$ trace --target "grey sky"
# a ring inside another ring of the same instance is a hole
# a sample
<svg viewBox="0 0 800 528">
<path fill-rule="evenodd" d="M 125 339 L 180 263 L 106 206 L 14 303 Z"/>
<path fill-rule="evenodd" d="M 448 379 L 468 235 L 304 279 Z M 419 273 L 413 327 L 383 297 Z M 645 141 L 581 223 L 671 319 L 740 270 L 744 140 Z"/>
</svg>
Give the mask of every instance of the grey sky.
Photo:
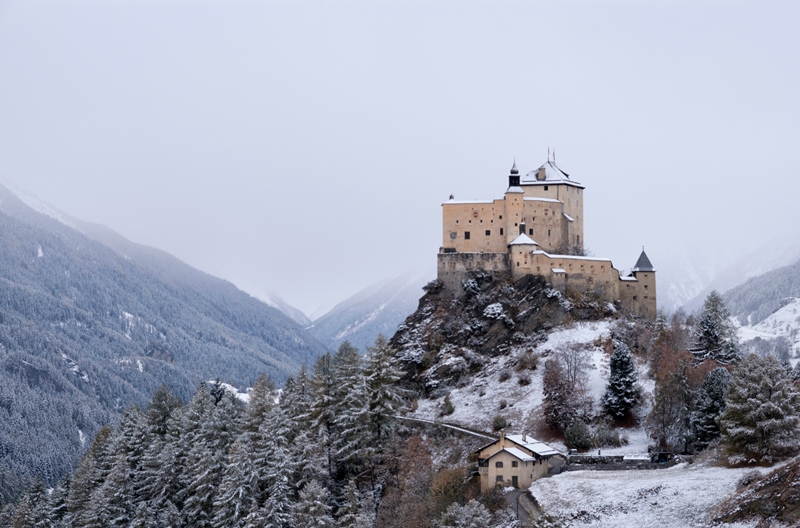
<svg viewBox="0 0 800 528">
<path fill-rule="evenodd" d="M 618 268 L 632 265 L 644 243 L 655 266 L 680 256 L 721 264 L 767 237 L 797 237 L 800 62 L 797 2 L 572 2 L 176 1 L 0 1 L 0 175 L 73 216 L 107 225 L 133 240 L 167 250 L 187 262 L 258 294 L 272 290 L 307 312 L 380 279 L 413 267 L 433 270 L 441 236 L 441 203 L 452 193 L 464 199 L 500 197 L 514 157 L 524 173 L 545 162 L 548 147 L 555 148 L 559 165 L 586 186 L 586 243 L 596 255 L 611 257 Z"/>
</svg>

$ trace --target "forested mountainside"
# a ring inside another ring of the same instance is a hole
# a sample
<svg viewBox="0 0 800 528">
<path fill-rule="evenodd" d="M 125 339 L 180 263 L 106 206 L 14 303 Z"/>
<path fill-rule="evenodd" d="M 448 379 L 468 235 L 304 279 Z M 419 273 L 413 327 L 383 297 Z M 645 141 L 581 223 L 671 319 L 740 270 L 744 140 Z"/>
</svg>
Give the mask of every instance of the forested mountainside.
<svg viewBox="0 0 800 528">
<path fill-rule="evenodd" d="M 730 311 L 742 324 L 756 325 L 786 305 L 800 297 L 800 260 L 791 265 L 779 268 L 750 279 L 744 283 L 726 292 L 723 296 Z"/>
<path fill-rule="evenodd" d="M 121 411 L 133 404 L 145 404 L 159 385 L 166 383 L 182 398 L 189 399 L 201 381 L 216 378 L 241 387 L 249 386 L 261 372 L 280 382 L 305 363 L 311 363 L 326 350 L 321 344 L 281 313 L 235 288 L 232 284 L 201 272 L 160 251 L 133 244 L 107 231 L 95 241 L 81 233 L 79 224 L 66 220 L 72 227 L 31 209 L 4 187 L 0 187 L 0 456 L 0 488 L 14 480 L 10 475 L 40 475 L 48 485 L 72 469 L 80 454 L 103 424 L 115 421 Z"/>
<path fill-rule="evenodd" d="M 416 310 L 420 298 L 424 293 L 422 289 L 429 279 L 412 276 L 407 274 L 369 287 L 337 305 L 330 311 L 313 322 L 308 329 L 315 337 L 332 349 L 337 348 L 342 342 L 346 341 L 363 351 L 374 342 L 378 335 L 392 336 L 403 321 Z"/>
</svg>

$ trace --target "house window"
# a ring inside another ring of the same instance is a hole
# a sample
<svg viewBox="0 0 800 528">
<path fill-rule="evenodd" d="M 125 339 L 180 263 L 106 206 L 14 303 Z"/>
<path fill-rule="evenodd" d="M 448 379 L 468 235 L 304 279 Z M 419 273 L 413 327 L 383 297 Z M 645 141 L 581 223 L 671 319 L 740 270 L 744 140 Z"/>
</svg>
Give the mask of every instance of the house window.
<svg viewBox="0 0 800 528">
<path fill-rule="evenodd" d="M 485 232 L 485 236 L 490 236 L 491 232 L 490 230 L 486 230 Z"/>
<path fill-rule="evenodd" d="M 518 462 L 516 461 L 512 461 L 512 467 L 518 467 Z"/>
<path fill-rule="evenodd" d="M 495 465 L 497 469 L 498 468 L 503 468 L 503 462 L 501 461 L 497 461 Z"/>
<path fill-rule="evenodd" d="M 496 478 L 496 482 L 503 482 L 504 480 L 502 475 L 497 475 Z"/>
<path fill-rule="evenodd" d="M 470 240 L 470 233 L 469 231 L 465 231 L 464 236 L 465 234 L 465 240 Z"/>
</svg>

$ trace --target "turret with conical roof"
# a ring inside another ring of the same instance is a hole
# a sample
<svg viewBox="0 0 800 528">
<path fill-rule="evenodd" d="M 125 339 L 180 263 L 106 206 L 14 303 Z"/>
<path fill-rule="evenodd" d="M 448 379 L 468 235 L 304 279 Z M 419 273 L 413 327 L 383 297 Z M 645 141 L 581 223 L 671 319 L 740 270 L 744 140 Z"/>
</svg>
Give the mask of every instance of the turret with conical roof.
<svg viewBox="0 0 800 528">
<path fill-rule="evenodd" d="M 634 312 L 640 315 L 653 319 L 655 318 L 657 310 L 656 303 L 656 281 L 655 270 L 643 247 L 639 257 L 631 271 L 630 275 L 637 280 L 637 295 Z"/>
</svg>

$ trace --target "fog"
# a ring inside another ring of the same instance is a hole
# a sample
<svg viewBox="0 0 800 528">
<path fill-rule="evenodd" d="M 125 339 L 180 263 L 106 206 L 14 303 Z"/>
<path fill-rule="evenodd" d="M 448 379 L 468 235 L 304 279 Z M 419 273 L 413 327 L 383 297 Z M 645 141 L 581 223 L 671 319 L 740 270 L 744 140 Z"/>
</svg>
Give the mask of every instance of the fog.
<svg viewBox="0 0 800 528">
<path fill-rule="evenodd" d="M 441 234 L 441 203 L 449 197 L 476 199 L 501 197 L 514 159 L 523 174 L 546 162 L 548 148 L 555 150 L 559 166 L 585 186 L 585 239 L 594 255 L 612 258 L 617 267 L 631 267 L 643 245 L 657 269 L 679 259 L 718 267 L 766 241 L 797 239 L 797 146 L 800 141 L 800 49 L 797 34 L 800 7 L 795 2 L 673 2 L 266 1 L 0 1 L 0 176 L 75 217 L 106 225 L 134 241 L 162 249 L 257 296 L 273 291 L 309 314 L 376 281 L 412 269 L 434 271 Z"/>
</svg>

